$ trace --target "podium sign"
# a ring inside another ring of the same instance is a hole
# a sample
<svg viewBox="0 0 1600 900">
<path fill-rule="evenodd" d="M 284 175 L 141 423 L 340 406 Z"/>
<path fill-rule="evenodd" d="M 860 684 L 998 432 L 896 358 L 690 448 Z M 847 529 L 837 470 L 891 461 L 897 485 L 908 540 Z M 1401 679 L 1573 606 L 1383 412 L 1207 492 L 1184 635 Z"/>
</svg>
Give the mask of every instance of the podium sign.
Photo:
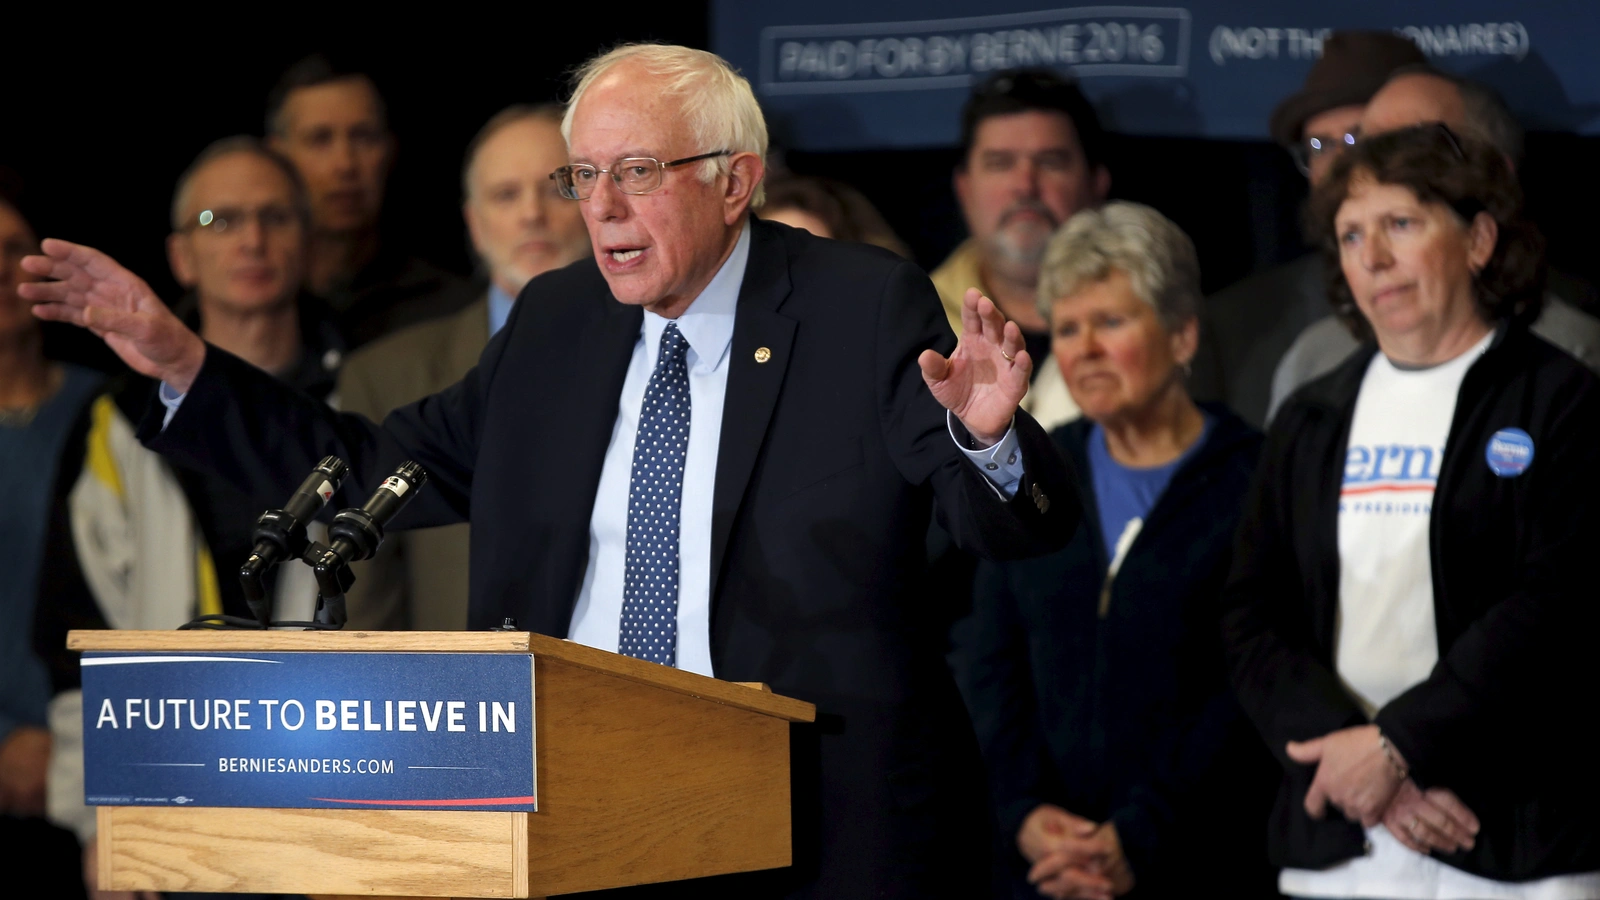
<svg viewBox="0 0 1600 900">
<path fill-rule="evenodd" d="M 83 656 L 85 799 L 89 805 L 536 811 L 532 656 L 524 654 L 443 653 L 91 652 Z"/>
<path fill-rule="evenodd" d="M 101 889 L 418 897 L 543 897 L 789 866 L 794 859 L 791 820 L 791 723 L 815 721 L 811 703 L 527 632 L 109 631 L 69 632 L 67 648 L 84 653 L 85 777 L 90 802 L 96 803 L 98 868 Z"/>
</svg>

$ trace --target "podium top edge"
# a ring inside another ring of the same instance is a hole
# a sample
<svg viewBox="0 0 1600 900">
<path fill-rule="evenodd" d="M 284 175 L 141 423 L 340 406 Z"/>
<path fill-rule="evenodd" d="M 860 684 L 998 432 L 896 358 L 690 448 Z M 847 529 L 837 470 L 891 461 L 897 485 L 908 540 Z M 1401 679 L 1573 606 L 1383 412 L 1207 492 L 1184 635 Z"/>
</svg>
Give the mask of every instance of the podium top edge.
<svg viewBox="0 0 1600 900">
<path fill-rule="evenodd" d="M 73 630 L 68 632 L 67 649 L 77 651 L 176 651 L 381 652 L 531 652 L 531 634 L 524 632 L 429 632 L 194 630 L 187 631 L 109 630 Z"/>
<path fill-rule="evenodd" d="M 623 656 L 565 640 L 527 632 L 419 632 L 207 630 L 177 631 L 129 630 L 73 630 L 68 633 L 67 648 L 74 651 L 239 652 L 389 652 L 524 653 L 753 712 L 794 722 L 814 722 L 815 705 L 764 690 Z"/>
</svg>

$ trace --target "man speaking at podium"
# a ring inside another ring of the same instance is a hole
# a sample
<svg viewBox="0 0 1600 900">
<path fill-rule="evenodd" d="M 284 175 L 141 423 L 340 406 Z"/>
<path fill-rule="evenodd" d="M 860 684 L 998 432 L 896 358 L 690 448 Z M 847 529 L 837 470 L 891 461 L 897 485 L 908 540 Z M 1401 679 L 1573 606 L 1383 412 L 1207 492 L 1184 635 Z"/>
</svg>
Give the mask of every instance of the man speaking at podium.
<svg viewBox="0 0 1600 900">
<path fill-rule="evenodd" d="M 596 258 L 536 278 L 523 291 L 508 322 L 460 384 L 389 415 L 381 428 L 296 393 L 187 331 L 141 280 L 96 250 L 55 240 L 23 265 L 56 281 L 26 287 L 40 317 L 91 327 L 136 370 L 165 382 L 140 431 L 150 446 L 191 465 L 212 467 L 275 505 L 325 453 L 351 462 L 347 496 L 364 496 L 403 458 L 417 459 L 432 477 L 397 525 L 430 526 L 472 519 L 471 627 L 485 628 L 513 616 L 521 627 L 733 681 L 759 681 L 818 706 L 818 723 L 794 731 L 795 865 L 790 869 L 667 887 L 662 893 L 702 896 L 908 897 L 977 895 L 986 889 L 988 829 L 980 763 L 964 709 L 942 660 L 945 613 L 927 599 L 924 539 L 932 507 L 959 544 L 985 556 L 1014 559 L 1063 545 L 1080 513 L 1062 463 L 1046 434 L 1018 407 L 1033 368 L 1017 328 L 971 291 L 957 345 L 927 276 L 884 250 L 823 239 L 749 215 L 760 204 L 767 130 L 749 84 L 716 55 L 680 47 L 632 44 L 603 55 L 582 68 L 563 126 L 571 163 L 553 174 L 564 195 L 581 206 Z"/>
</svg>

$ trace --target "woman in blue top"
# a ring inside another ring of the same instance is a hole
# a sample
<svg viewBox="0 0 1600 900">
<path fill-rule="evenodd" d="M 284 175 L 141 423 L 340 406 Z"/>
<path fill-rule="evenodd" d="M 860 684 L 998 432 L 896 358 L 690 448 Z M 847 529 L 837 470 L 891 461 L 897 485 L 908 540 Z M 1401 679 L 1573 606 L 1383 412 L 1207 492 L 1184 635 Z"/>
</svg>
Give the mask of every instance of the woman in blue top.
<svg viewBox="0 0 1600 900">
<path fill-rule="evenodd" d="M 1270 892 L 1264 825 L 1275 777 L 1271 761 L 1242 718 L 1228 687 L 1219 632 L 1219 597 L 1231 560 L 1231 543 L 1261 438 L 1223 407 L 1198 407 L 1189 396 L 1183 378 L 1198 341 L 1199 272 L 1192 243 L 1178 227 L 1149 207 L 1121 202 L 1077 214 L 1051 239 L 1040 274 L 1040 308 L 1051 323 L 1052 351 L 1084 416 L 1053 433 L 1077 477 L 1086 515 L 1070 545 L 1049 557 L 979 567 L 972 615 L 957 627 L 954 659 L 985 755 L 1014 895 L 1098 898 L 1190 894 L 1199 886 L 1227 888 L 1232 896 Z"/>
</svg>

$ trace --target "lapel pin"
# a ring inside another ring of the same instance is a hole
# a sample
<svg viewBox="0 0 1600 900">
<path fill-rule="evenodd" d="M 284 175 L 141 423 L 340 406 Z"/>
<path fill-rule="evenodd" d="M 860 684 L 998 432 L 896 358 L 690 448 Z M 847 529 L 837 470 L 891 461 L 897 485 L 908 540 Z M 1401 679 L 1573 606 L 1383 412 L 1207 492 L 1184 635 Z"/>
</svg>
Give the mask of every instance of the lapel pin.
<svg viewBox="0 0 1600 900">
<path fill-rule="evenodd" d="M 754 359 L 759 364 L 767 363 L 772 357 L 772 353 L 769 348 L 763 346 L 756 349 L 754 353 Z"/>
</svg>

